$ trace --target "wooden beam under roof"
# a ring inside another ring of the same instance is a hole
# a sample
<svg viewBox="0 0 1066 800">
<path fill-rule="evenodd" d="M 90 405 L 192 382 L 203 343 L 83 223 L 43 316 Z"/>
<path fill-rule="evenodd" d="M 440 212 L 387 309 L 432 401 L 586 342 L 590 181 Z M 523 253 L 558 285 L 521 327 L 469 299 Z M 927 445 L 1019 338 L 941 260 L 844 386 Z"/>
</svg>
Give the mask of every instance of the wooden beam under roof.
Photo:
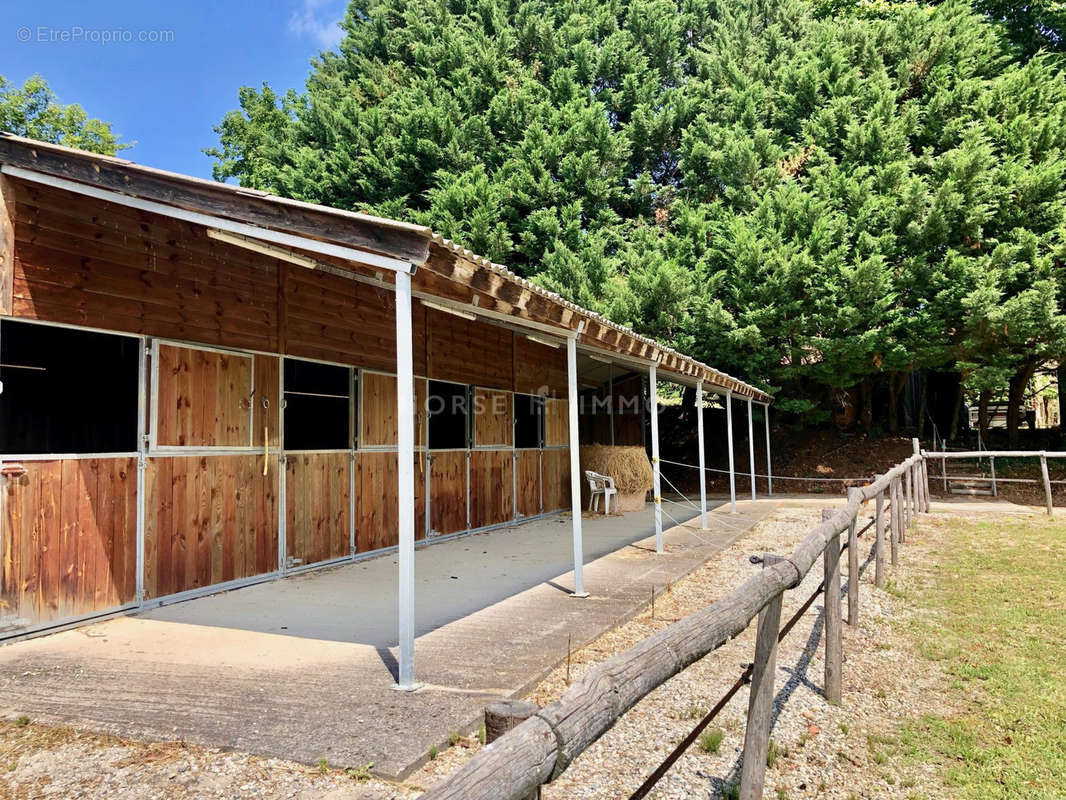
<svg viewBox="0 0 1066 800">
<path fill-rule="evenodd" d="M 435 241 L 431 247 L 429 258 L 413 279 L 416 288 L 489 313 L 552 326 L 562 335 L 581 333 L 581 345 L 602 350 L 606 356 L 613 354 L 646 362 L 659 360 L 661 370 L 696 381 L 705 380 L 709 392 L 715 387 L 763 402 L 773 401 L 770 396 L 738 380 L 655 344 L 603 319 L 580 310 L 560 300 L 555 300 L 471 256 L 458 252 Z"/>
<path fill-rule="evenodd" d="M 234 186 L 154 169 L 120 159 L 38 142 L 0 132 L 0 163 L 7 164 L 181 208 L 205 213 L 307 237 L 369 250 L 416 264 L 422 264 L 428 255 L 429 231 L 423 227 L 300 202 Z"/>
</svg>

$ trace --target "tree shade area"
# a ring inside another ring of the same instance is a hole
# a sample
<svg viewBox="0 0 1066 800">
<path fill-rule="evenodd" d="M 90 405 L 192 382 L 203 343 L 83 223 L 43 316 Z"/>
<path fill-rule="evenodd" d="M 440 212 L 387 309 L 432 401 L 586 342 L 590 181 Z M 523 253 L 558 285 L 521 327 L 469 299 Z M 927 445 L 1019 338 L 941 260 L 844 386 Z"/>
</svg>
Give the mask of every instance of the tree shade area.
<svg viewBox="0 0 1066 800">
<path fill-rule="evenodd" d="M 830 416 L 843 391 L 855 401 L 861 423 L 895 429 L 899 395 L 911 374 L 922 369 L 956 373 L 970 392 L 1003 392 L 1066 350 L 1063 290 L 1066 83 L 1054 54 L 1027 58 L 989 18 L 960 3 L 887 5 L 876 12 L 831 11 L 796 0 L 573 0 L 556 4 L 530 0 L 374 0 L 349 6 L 340 51 L 323 53 L 314 63 L 304 93 L 242 88 L 239 105 L 218 126 L 216 177 L 307 200 L 419 221 L 573 300 L 781 393 L 780 407 L 811 423 Z M 873 395 L 892 400 L 874 421 Z"/>
</svg>

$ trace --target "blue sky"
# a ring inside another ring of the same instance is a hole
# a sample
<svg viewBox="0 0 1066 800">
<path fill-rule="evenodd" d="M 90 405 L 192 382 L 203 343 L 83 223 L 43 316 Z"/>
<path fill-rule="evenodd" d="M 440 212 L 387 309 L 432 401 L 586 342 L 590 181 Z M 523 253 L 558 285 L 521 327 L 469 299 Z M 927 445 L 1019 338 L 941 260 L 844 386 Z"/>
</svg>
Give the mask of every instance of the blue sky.
<svg viewBox="0 0 1066 800">
<path fill-rule="evenodd" d="M 236 108 L 238 87 L 245 85 L 259 86 L 265 81 L 278 90 L 303 87 L 311 58 L 324 48 L 335 48 L 341 34 L 335 23 L 342 17 L 347 0 L 228 0 L 224 2 L 176 0 L 166 3 L 143 0 L 37 0 L 8 0 L 0 5 L 0 75 L 19 84 L 35 72 L 44 76 L 63 103 L 80 103 L 90 115 L 111 122 L 124 141 L 137 143 L 120 155 L 144 164 L 209 178 L 212 162 L 201 150 L 218 144 L 213 128 L 226 111 Z M 105 41 L 114 32 L 133 41 Z"/>
</svg>

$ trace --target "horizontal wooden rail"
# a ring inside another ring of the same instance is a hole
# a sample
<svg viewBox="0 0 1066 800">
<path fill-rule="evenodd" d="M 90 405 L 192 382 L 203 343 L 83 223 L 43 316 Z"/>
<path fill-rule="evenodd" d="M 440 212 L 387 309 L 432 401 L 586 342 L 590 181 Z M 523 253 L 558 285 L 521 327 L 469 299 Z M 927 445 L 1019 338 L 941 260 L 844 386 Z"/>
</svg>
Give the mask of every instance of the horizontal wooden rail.
<svg viewBox="0 0 1066 800">
<path fill-rule="evenodd" d="M 989 458 L 992 465 L 992 490 L 995 495 L 997 482 L 1021 482 L 1020 479 L 996 478 L 994 467 L 994 458 L 1040 458 L 1041 480 L 1044 489 L 1046 510 L 1049 517 L 1053 516 L 1052 482 L 1050 478 L 1047 463 L 1048 458 L 1066 458 L 1066 451 L 963 451 L 959 452 L 937 451 L 921 451 L 927 460 L 937 459 L 941 461 L 941 478 L 944 483 L 945 493 L 948 489 L 948 482 L 953 479 L 964 480 L 969 478 L 947 475 L 946 460 Z"/>
<path fill-rule="evenodd" d="M 679 672 L 742 633 L 757 615 L 769 608 L 772 618 L 784 591 L 797 587 L 830 545 L 852 526 L 865 502 L 894 491 L 912 511 L 894 510 L 904 527 L 914 512 L 928 509 L 927 473 L 915 439 L 916 453 L 866 486 L 854 489 L 843 507 L 812 529 L 789 556 L 774 559 L 729 595 L 675 623 L 587 671 L 560 698 L 514 728 L 424 794 L 423 800 L 518 800 L 561 775 L 578 756 L 616 723 L 627 710 Z M 892 525 L 902 540 L 902 526 Z"/>
<path fill-rule="evenodd" d="M 927 458 L 936 460 L 953 459 L 973 459 L 993 457 L 998 458 L 1006 457 L 1011 458 L 1022 458 L 1026 457 L 1037 458 L 1042 456 L 1048 458 L 1066 458 L 1066 451 L 934 451 L 923 451 Z"/>
</svg>

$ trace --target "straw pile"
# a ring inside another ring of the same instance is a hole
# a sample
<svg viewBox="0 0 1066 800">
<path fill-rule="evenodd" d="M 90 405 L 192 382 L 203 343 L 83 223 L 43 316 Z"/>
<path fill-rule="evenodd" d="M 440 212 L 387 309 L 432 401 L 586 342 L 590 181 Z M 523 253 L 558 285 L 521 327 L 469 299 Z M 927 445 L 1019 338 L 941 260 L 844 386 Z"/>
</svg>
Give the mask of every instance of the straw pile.
<svg viewBox="0 0 1066 800">
<path fill-rule="evenodd" d="M 653 488 L 653 470 L 644 448 L 640 446 L 587 445 L 580 448 L 581 471 L 590 470 L 613 478 L 619 493 L 623 495 L 642 494 Z"/>
</svg>

